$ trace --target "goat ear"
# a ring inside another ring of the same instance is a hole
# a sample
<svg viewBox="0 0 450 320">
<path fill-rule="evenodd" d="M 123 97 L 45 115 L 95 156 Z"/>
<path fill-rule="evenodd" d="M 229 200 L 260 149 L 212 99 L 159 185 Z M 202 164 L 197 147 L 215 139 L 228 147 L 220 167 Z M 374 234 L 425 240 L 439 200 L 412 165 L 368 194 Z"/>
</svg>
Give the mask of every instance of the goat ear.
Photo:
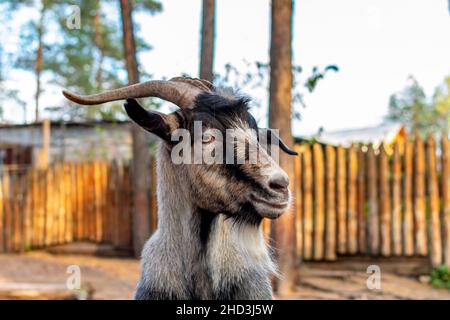
<svg viewBox="0 0 450 320">
<path fill-rule="evenodd" d="M 277 134 L 272 130 L 268 128 L 260 128 L 258 129 L 260 137 L 264 138 L 262 139 L 267 139 L 268 144 L 274 144 L 279 146 L 281 150 L 290 155 L 297 155 L 299 154 L 295 151 L 289 148 Z"/>
<path fill-rule="evenodd" d="M 178 128 L 178 123 L 175 116 L 171 115 L 167 115 L 154 111 L 148 111 L 143 108 L 135 99 L 127 99 L 124 107 L 129 117 L 138 125 L 144 129 L 156 135 L 166 141 L 170 141 L 172 131 Z"/>
</svg>

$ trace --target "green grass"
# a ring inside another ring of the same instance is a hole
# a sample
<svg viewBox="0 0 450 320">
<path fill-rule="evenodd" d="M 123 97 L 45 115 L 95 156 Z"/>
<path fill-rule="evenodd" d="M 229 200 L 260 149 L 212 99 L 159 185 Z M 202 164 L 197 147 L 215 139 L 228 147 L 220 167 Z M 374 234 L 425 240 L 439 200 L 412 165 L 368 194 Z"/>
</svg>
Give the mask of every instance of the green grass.
<svg viewBox="0 0 450 320">
<path fill-rule="evenodd" d="M 434 287 L 441 288 L 445 288 L 450 290 L 450 267 L 442 266 L 440 266 L 433 269 L 430 274 L 430 282 Z"/>
</svg>

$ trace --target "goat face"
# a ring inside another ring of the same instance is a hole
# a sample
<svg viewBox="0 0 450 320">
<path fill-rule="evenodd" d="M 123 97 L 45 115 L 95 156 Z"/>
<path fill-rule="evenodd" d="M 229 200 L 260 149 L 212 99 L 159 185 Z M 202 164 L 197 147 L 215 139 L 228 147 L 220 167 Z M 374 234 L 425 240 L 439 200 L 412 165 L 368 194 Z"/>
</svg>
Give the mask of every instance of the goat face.
<svg viewBox="0 0 450 320">
<path fill-rule="evenodd" d="M 202 210 L 214 213 L 220 213 L 250 222 L 258 223 L 262 217 L 277 218 L 287 209 L 290 203 L 289 178 L 270 154 L 278 151 L 278 145 L 286 152 L 293 154 L 271 130 L 258 128 L 255 120 L 248 110 L 248 99 L 208 92 L 204 92 L 196 97 L 193 108 L 179 110 L 169 115 L 146 111 L 133 99 L 127 100 L 126 109 L 131 119 L 146 129 L 162 138 L 172 157 L 180 157 L 183 161 L 176 160 L 172 162 L 187 178 L 191 198 L 195 206 Z M 276 148 L 272 147 L 276 143 Z"/>
<path fill-rule="evenodd" d="M 63 90 L 64 95 L 70 100 L 83 105 L 94 105 L 117 100 L 126 99 L 125 109 L 132 120 L 145 129 L 162 138 L 171 154 L 174 170 L 188 178 L 190 197 L 198 209 L 234 216 L 252 221 L 260 221 L 262 217 L 275 218 L 282 214 L 289 205 L 290 195 L 288 188 L 289 180 L 286 173 L 281 169 L 266 148 L 268 142 L 291 154 L 295 154 L 270 129 L 259 129 L 247 106 L 248 100 L 217 89 L 206 80 L 178 77 L 167 80 L 154 80 L 88 96 L 82 96 Z M 181 109 L 169 115 L 143 109 L 134 98 L 157 97 L 176 104 Z M 189 138 L 183 138 L 183 145 L 190 148 L 182 148 L 182 158 L 194 159 L 193 164 L 189 161 L 176 162 L 173 157 L 179 146 L 173 139 L 181 129 L 189 133 Z M 212 155 L 221 161 L 205 161 L 205 155 Z M 228 139 L 227 129 L 232 131 L 233 139 Z M 265 133 L 262 142 L 259 133 Z M 199 130 L 200 134 L 196 134 L 196 123 Z"/>
</svg>

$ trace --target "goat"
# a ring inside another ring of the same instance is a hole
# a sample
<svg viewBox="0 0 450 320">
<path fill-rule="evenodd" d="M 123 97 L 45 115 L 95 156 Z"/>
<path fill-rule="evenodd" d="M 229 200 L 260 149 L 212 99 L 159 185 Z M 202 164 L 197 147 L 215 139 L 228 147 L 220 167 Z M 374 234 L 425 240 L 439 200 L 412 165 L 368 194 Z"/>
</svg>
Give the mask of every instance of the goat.
<svg viewBox="0 0 450 320">
<path fill-rule="evenodd" d="M 248 110 L 249 99 L 226 90 L 217 88 L 207 81 L 189 78 L 174 78 L 168 81 L 151 81 L 89 96 L 80 96 L 64 90 L 63 94 L 69 99 L 82 105 L 93 105 L 126 98 L 125 109 L 130 118 L 141 127 L 159 137 L 161 141 L 157 154 L 157 170 L 158 228 L 144 246 L 141 262 L 141 276 L 135 294 L 135 299 L 272 299 L 270 276 L 278 273 L 264 239 L 261 222 L 263 218 L 276 219 L 290 206 L 289 177 L 265 150 L 260 151 L 258 162 L 251 165 L 247 160 L 242 164 L 174 164 L 170 157 L 175 143 L 170 139 L 175 130 L 182 128 L 192 133 L 195 121 L 202 121 L 201 147 L 206 150 L 217 142 L 211 129 L 222 132 L 232 128 L 253 145 L 259 145 L 258 138 L 247 129 L 268 130 L 258 128 L 255 120 Z M 176 104 L 180 109 L 170 114 L 144 110 L 135 99 L 145 97 L 157 97 Z M 294 154 L 274 133 L 269 136 L 285 153 Z M 248 155 L 241 145 L 231 146 L 237 154 L 244 154 L 248 161 Z"/>
</svg>

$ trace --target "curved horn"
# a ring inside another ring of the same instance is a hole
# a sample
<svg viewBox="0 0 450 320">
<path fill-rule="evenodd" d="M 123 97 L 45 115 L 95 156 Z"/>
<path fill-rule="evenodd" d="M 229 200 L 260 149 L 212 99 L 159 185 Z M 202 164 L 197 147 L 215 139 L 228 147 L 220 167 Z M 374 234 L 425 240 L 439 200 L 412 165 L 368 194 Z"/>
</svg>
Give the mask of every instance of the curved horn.
<svg viewBox="0 0 450 320">
<path fill-rule="evenodd" d="M 259 134 L 263 136 L 261 137 L 264 139 L 268 139 L 269 144 L 278 144 L 281 150 L 290 155 L 297 155 L 299 154 L 295 151 L 289 148 L 284 142 L 274 131 L 269 128 L 259 128 Z"/>
<path fill-rule="evenodd" d="M 189 78 L 177 77 L 168 81 L 162 80 L 154 80 L 142 83 L 136 84 L 97 94 L 85 96 L 78 95 L 68 91 L 64 90 L 63 95 L 68 99 L 76 103 L 83 105 L 95 105 L 113 101 L 134 98 L 157 97 L 175 104 L 181 108 L 189 108 L 193 107 L 194 101 L 197 95 L 205 91 L 210 91 L 214 90 L 214 86 L 206 80 L 202 80 Z"/>
</svg>

